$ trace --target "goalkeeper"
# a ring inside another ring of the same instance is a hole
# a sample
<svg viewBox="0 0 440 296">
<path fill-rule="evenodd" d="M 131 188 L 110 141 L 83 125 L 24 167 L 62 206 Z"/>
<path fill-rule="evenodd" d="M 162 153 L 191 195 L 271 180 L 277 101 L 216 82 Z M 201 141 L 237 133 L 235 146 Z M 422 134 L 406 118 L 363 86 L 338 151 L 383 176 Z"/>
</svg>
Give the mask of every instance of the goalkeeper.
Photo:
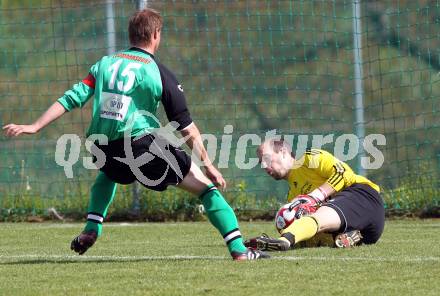
<svg viewBox="0 0 440 296">
<path fill-rule="evenodd" d="M 303 216 L 281 231 L 281 238 L 272 238 L 265 236 L 254 238 L 246 242 L 247 246 L 262 250 L 276 250 L 285 251 L 299 243 L 310 239 L 318 233 L 325 232 L 342 234 L 336 236 L 336 245 L 340 247 L 354 245 L 359 238 L 363 244 L 373 244 L 377 242 L 383 232 L 385 218 L 384 205 L 379 193 L 379 186 L 362 176 L 354 174 L 349 166 L 324 150 L 314 149 L 308 149 L 303 156 L 296 158 L 291 152 L 291 147 L 283 140 L 268 140 L 258 147 L 257 153 L 263 168 L 274 180 L 286 180 L 289 184 L 288 201 L 292 200 L 299 195 L 307 195 L 311 205 L 320 205 L 316 212 L 308 216 Z M 356 236 L 359 229 L 361 237 Z"/>
<path fill-rule="evenodd" d="M 225 187 L 226 183 L 220 172 L 212 165 L 202 142 L 199 130 L 191 118 L 181 86 L 172 72 L 156 61 L 154 55 L 159 46 L 163 20 L 159 13 L 148 8 L 137 12 L 130 18 L 128 32 L 131 48 L 104 57 L 92 66 L 88 75 L 60 98 L 34 123 L 30 125 L 9 124 L 3 127 L 7 136 L 17 136 L 21 134 L 34 134 L 66 112 L 85 105 L 94 94 L 92 120 L 86 136 L 99 134 L 107 136 L 108 144 L 97 142 L 92 151 L 103 152 L 105 160 L 92 187 L 86 225 L 82 233 L 72 241 L 70 248 L 81 255 L 93 245 L 102 232 L 102 224 L 108 209 L 115 195 L 117 184 L 129 184 L 137 180 L 150 190 L 163 191 L 170 185 L 174 185 L 200 197 L 210 222 L 215 226 L 222 236 L 234 260 L 250 260 L 268 257 L 263 252 L 249 249 L 244 246 L 235 214 L 216 186 Z M 185 152 L 162 137 L 155 132 L 160 126 L 155 116 L 160 101 L 162 103 L 169 121 L 177 123 L 177 128 L 187 140 L 187 144 L 204 163 L 206 176 Z M 99 153 L 94 154 L 97 163 Z"/>
</svg>

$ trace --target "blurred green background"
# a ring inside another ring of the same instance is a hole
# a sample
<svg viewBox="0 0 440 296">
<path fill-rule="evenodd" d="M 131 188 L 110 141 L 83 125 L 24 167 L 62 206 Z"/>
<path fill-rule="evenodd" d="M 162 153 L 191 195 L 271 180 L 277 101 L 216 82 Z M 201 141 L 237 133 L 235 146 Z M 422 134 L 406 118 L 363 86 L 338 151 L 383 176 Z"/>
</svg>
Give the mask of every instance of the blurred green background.
<svg viewBox="0 0 440 296">
<path fill-rule="evenodd" d="M 165 20 L 161 45 L 156 57 L 174 72 L 184 87 L 192 116 L 203 133 L 217 135 L 219 144 L 225 125 L 233 125 L 231 157 L 227 168 L 220 169 L 229 183 L 226 195 L 236 209 L 273 211 L 285 198 L 287 187 L 283 182 L 275 182 L 260 169 L 242 170 L 235 166 L 236 142 L 241 135 L 250 133 L 262 136 L 269 130 L 276 129 L 278 134 L 295 135 L 337 135 L 356 133 L 355 100 L 354 20 L 353 1 L 189 1 L 11 1 L 0 0 L 0 126 L 9 123 L 31 123 L 53 102 L 75 83 L 86 76 L 90 67 L 102 56 L 128 47 L 127 25 L 129 17 L 141 2 L 160 11 Z M 360 1 L 360 27 L 362 70 L 365 134 L 383 134 L 386 138 L 386 146 L 377 146 L 384 156 L 385 162 L 380 169 L 366 170 L 365 174 L 383 188 L 388 210 L 417 213 L 438 207 L 440 200 L 439 172 L 440 164 L 440 83 L 440 9 L 438 1 L 384 1 Z M 24 214 L 47 214 L 47 208 L 55 206 L 64 213 L 85 211 L 90 187 L 97 172 L 84 169 L 81 160 L 87 154 L 84 145 L 84 134 L 90 120 L 91 103 L 82 109 L 71 112 L 36 135 L 10 139 L 0 135 L 0 217 Z M 131 186 L 120 186 L 113 210 L 134 209 L 145 214 L 158 199 L 158 208 L 169 206 L 170 212 L 187 208 L 194 212 L 198 203 L 180 192 L 173 190 L 161 195 Z M 78 133 L 83 142 L 80 161 L 74 166 L 74 179 L 67 179 L 62 168 L 54 162 L 56 140 L 64 133 Z M 255 157 L 256 146 L 249 143 L 245 157 Z M 356 170 L 360 170 L 355 159 L 347 162 Z M 333 153 L 334 142 L 323 147 Z"/>
</svg>

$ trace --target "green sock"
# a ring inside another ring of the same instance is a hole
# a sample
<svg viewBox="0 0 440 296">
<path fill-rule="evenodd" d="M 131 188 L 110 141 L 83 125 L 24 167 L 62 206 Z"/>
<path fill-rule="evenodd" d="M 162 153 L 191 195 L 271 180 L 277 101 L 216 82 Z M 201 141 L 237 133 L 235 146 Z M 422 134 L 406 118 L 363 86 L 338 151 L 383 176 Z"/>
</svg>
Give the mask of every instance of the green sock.
<svg viewBox="0 0 440 296">
<path fill-rule="evenodd" d="M 209 221 L 216 227 L 223 237 L 230 252 L 236 251 L 237 252 L 245 252 L 246 248 L 243 243 L 240 231 L 239 231 L 237 219 L 232 209 L 214 185 L 210 185 L 200 196 L 200 198 L 207 214 Z"/>
<path fill-rule="evenodd" d="M 87 222 L 84 231 L 88 231 L 93 230 L 97 232 L 98 236 L 100 236 L 102 232 L 102 223 L 107 213 L 107 211 L 114 198 L 117 186 L 117 184 L 109 179 L 103 172 L 99 172 L 94 184 L 91 189 L 91 195 L 89 204 L 88 209 Z"/>
</svg>

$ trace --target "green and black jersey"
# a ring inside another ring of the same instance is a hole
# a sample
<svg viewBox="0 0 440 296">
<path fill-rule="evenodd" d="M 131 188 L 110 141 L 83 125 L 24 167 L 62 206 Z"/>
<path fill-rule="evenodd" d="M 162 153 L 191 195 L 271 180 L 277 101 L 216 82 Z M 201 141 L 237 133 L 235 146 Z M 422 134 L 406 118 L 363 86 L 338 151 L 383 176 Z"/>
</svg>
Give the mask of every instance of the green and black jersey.
<svg viewBox="0 0 440 296">
<path fill-rule="evenodd" d="M 179 123 L 178 130 L 187 127 L 192 121 L 181 86 L 173 73 L 164 66 L 154 60 L 154 56 L 141 49 L 133 47 L 110 56 L 105 56 L 92 66 L 87 77 L 67 91 L 58 101 L 68 111 L 85 105 L 90 98 L 94 95 L 92 115 L 92 120 L 86 135 L 103 134 L 107 136 L 109 141 L 123 138 L 128 128 L 132 137 L 147 133 L 160 126 L 156 116 L 159 103 L 163 103 L 168 119 Z"/>
</svg>

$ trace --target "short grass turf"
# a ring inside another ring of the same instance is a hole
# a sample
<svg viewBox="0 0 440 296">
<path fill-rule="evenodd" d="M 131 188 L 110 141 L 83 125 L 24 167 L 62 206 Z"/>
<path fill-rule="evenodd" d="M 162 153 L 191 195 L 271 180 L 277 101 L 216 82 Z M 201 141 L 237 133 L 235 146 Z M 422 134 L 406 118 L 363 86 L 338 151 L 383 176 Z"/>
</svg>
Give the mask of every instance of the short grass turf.
<svg viewBox="0 0 440 296">
<path fill-rule="evenodd" d="M 344 250 L 322 247 L 271 253 L 273 259 L 255 262 L 232 262 L 220 237 L 208 222 L 192 223 L 105 224 L 103 235 L 94 247 L 82 256 L 75 255 L 69 248 L 71 239 L 81 230 L 83 224 L 12 224 L 0 223 L 0 295 L 308 295 L 440 295 L 440 220 L 398 220 L 387 222 L 384 234 L 376 245 Z M 272 223 L 259 222 L 255 223 L 241 223 L 242 233 L 248 237 L 264 232 L 275 235 Z"/>
</svg>

